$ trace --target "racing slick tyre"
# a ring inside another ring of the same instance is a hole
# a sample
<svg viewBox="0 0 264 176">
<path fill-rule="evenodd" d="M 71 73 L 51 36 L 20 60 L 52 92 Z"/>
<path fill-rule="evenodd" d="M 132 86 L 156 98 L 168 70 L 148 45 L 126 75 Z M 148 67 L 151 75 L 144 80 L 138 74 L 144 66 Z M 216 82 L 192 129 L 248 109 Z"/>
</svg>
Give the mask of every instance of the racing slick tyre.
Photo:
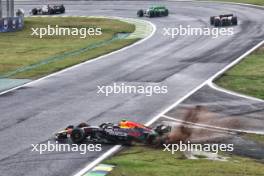
<svg viewBox="0 0 264 176">
<path fill-rule="evenodd" d="M 65 130 L 69 129 L 73 129 L 75 127 L 72 125 L 70 125 L 66 127 Z"/>
<path fill-rule="evenodd" d="M 219 19 L 215 19 L 214 22 L 214 26 L 217 27 L 221 26 L 221 20 Z"/>
<path fill-rule="evenodd" d="M 34 9 L 31 10 L 32 15 L 37 15 L 38 11 L 35 7 Z"/>
<path fill-rule="evenodd" d="M 80 128 L 87 127 L 89 126 L 87 123 L 83 122 L 81 123 L 76 127 Z"/>
<path fill-rule="evenodd" d="M 231 20 L 232 25 L 237 25 L 238 21 L 237 23 L 237 17 L 235 16 L 233 16 Z"/>
<path fill-rule="evenodd" d="M 169 12 L 167 8 L 164 13 L 164 16 L 168 16 L 169 14 Z"/>
<path fill-rule="evenodd" d="M 210 18 L 210 25 L 214 25 L 215 18 L 216 17 L 212 16 Z"/>
<path fill-rule="evenodd" d="M 147 136 L 146 140 L 146 144 L 149 145 L 153 145 L 154 144 L 157 137 L 156 135 L 151 134 Z"/>
<path fill-rule="evenodd" d="M 85 140 L 85 133 L 83 129 L 81 128 L 77 128 L 73 129 L 73 130 L 70 137 L 72 141 L 72 142 L 76 143 L 80 143 L 83 142 L 84 138 Z"/>
<path fill-rule="evenodd" d="M 48 12 L 49 15 L 55 14 L 55 10 L 54 9 L 50 9 Z"/>
<path fill-rule="evenodd" d="M 221 22 L 221 26 L 230 26 L 232 24 L 230 19 L 222 19 Z"/>
<path fill-rule="evenodd" d="M 143 17 L 144 15 L 144 11 L 141 9 L 137 11 L 137 16 L 139 17 Z"/>
<path fill-rule="evenodd" d="M 155 16 L 160 17 L 164 15 L 163 12 L 157 11 L 155 14 Z"/>
<path fill-rule="evenodd" d="M 171 126 L 164 125 L 160 125 L 158 126 L 154 129 L 155 131 L 156 132 L 157 132 L 159 136 L 161 136 L 167 133 L 171 132 L 172 128 L 171 130 Z"/>
<path fill-rule="evenodd" d="M 61 13 L 65 13 L 65 8 L 62 4 L 60 11 Z"/>
</svg>

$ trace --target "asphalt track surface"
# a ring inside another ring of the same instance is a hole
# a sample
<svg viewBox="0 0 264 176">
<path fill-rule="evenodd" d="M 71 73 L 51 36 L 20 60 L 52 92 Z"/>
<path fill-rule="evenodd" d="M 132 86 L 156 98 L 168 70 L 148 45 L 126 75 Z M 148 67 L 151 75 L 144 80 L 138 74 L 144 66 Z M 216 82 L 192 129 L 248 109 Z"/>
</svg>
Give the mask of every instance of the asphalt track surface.
<svg viewBox="0 0 264 176">
<path fill-rule="evenodd" d="M 86 1 L 74 2 L 68 1 L 64 3 L 67 9 L 67 15 L 98 15 L 126 17 L 135 18 L 136 11 L 140 8 L 146 8 L 153 4 L 165 4 L 170 10 L 171 14 L 165 18 L 144 19 L 149 20 L 156 25 L 157 30 L 153 37 L 146 41 L 129 49 L 51 77 L 22 88 L 7 93 L 0 96 L 0 142 L 0 175 L 6 176 L 19 175 L 35 176 L 50 175 L 72 175 L 112 146 L 104 146 L 102 152 L 90 152 L 82 156 L 76 152 L 62 153 L 46 153 L 41 155 L 31 151 L 31 144 L 44 143 L 52 139 L 52 133 L 70 124 L 76 124 L 82 121 L 86 121 L 93 124 L 99 124 L 106 121 L 117 121 L 123 118 L 130 119 L 141 122 L 146 122 L 208 79 L 217 72 L 258 43 L 264 39 L 263 23 L 264 11 L 260 9 L 246 6 L 215 3 L 181 2 L 143 2 L 130 1 L 124 2 L 120 1 L 112 2 L 108 1 L 104 2 Z M 180 25 L 192 25 L 193 27 L 208 26 L 208 20 L 210 15 L 217 15 L 224 13 L 235 13 L 239 18 L 239 24 L 235 29 L 235 34 L 231 36 L 220 37 L 216 39 L 206 36 L 178 36 L 175 40 L 162 35 L 164 27 L 176 27 Z M 168 94 L 156 95 L 149 97 L 142 95 L 112 95 L 108 97 L 96 94 L 98 85 L 109 85 L 115 82 L 124 82 L 130 85 L 138 84 L 149 85 L 168 85 Z M 16 8 L 21 7 L 27 10 L 41 3 L 37 2 L 18 2 Z"/>
</svg>

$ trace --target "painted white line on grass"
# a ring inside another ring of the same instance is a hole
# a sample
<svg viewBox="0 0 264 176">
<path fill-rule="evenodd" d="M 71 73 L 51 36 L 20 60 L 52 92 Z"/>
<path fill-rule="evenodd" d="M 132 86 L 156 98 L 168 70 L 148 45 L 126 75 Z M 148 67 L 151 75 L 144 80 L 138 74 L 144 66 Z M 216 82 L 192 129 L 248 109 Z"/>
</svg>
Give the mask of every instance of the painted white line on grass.
<svg viewBox="0 0 264 176">
<path fill-rule="evenodd" d="M 176 119 L 172 117 L 166 115 L 162 115 L 161 117 L 180 123 L 187 125 L 194 126 L 206 129 L 219 130 L 224 132 L 233 133 L 242 133 L 253 134 L 257 134 L 264 135 L 264 132 L 259 131 L 245 130 L 234 129 L 221 127 L 209 125 L 197 123 L 190 122 L 178 119 Z"/>
<path fill-rule="evenodd" d="M 38 82 L 48 78 L 54 76 L 58 75 L 70 70 L 75 69 L 81 66 L 89 63 L 94 62 L 98 60 L 123 51 L 133 47 L 140 44 L 144 42 L 150 38 L 155 34 L 156 30 L 156 26 L 152 23 L 150 21 L 140 20 L 147 23 L 152 26 L 152 33 L 147 37 L 138 41 L 133 44 L 120 49 L 101 56 L 84 62 L 67 68 L 57 72 L 51 74 L 44 77 L 42 77 L 38 79 L 22 85 L 12 88 L 2 92 L 0 92 L 0 95 L 2 95 L 20 88 L 23 87 L 32 85 Z M 130 18 L 125 18 L 117 17 L 114 19 L 128 19 Z M 45 16 L 37 16 L 40 17 L 47 17 Z M 61 16 L 56 16 L 59 17 Z M 87 18 L 89 18 L 88 16 Z"/>
<path fill-rule="evenodd" d="M 223 92 L 227 94 L 229 94 L 233 96 L 241 97 L 242 98 L 251 100 L 259 102 L 264 103 L 264 100 L 253 97 L 246 95 L 241 94 L 230 90 L 225 89 L 221 87 L 220 87 L 212 82 L 208 83 L 209 87 L 211 87 L 211 88 L 221 92 Z"/>
<path fill-rule="evenodd" d="M 108 150 L 98 158 L 84 168 L 74 175 L 75 176 L 82 176 L 97 165 L 105 159 L 109 157 L 120 150 L 121 150 L 122 146 L 120 145 L 116 145 L 114 146 L 110 149 Z"/>
<path fill-rule="evenodd" d="M 243 60 L 241 59 L 243 59 L 250 54 L 255 50 L 264 44 L 264 40 L 262 41 L 249 50 L 234 61 L 228 65 L 223 69 L 221 70 L 213 76 L 208 80 L 208 83 L 212 82 L 220 76 L 225 72 L 233 67 L 237 64 Z"/>
</svg>

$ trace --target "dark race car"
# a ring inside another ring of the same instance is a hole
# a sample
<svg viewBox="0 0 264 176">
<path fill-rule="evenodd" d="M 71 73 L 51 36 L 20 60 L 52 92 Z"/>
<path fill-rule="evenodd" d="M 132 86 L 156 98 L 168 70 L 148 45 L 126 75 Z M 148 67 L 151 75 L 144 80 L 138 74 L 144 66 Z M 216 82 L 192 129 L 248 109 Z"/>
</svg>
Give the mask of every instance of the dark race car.
<svg viewBox="0 0 264 176">
<path fill-rule="evenodd" d="M 65 9 L 64 5 L 45 5 L 40 8 L 33 8 L 30 12 L 30 14 L 35 15 L 45 15 L 60 14 L 65 13 Z"/>
<path fill-rule="evenodd" d="M 162 135 L 171 131 L 171 127 L 163 125 L 160 125 L 153 129 L 138 123 L 130 121 L 123 120 L 116 124 L 108 123 L 104 123 L 99 126 L 91 126 L 85 123 L 82 123 L 75 127 L 71 125 L 65 129 L 55 134 L 55 138 L 58 140 L 63 140 L 71 137 L 72 142 L 77 143 L 81 143 L 86 140 L 89 142 L 103 143 L 116 144 L 130 145 L 134 142 L 142 143 L 147 144 L 153 144 L 158 136 L 162 136 Z"/>
<path fill-rule="evenodd" d="M 228 26 L 237 25 L 238 23 L 237 17 L 232 14 L 226 14 L 222 15 L 216 16 L 211 16 L 210 19 L 210 24 L 216 26 L 214 27 Z"/>
</svg>

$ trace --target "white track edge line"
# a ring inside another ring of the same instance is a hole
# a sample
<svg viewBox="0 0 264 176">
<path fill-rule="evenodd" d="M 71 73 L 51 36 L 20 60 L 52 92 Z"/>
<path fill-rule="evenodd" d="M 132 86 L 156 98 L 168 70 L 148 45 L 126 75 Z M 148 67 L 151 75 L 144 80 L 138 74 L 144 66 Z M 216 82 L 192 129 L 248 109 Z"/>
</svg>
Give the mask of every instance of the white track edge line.
<svg viewBox="0 0 264 176">
<path fill-rule="evenodd" d="M 155 25 L 149 21 L 140 19 L 140 20 L 145 22 L 152 26 L 152 31 L 150 35 L 145 38 L 141 39 L 138 41 L 132 44 L 115 51 L 109 53 L 98 57 L 93 59 L 91 59 L 81 63 L 75 65 L 62 70 L 56 72 L 40 78 L 29 82 L 25 84 L 0 92 L 0 95 L 2 95 L 20 88 L 23 87 L 32 85 L 38 82 L 53 76 L 58 75 L 67 71 L 78 68 L 79 67 L 86 64 L 97 61 L 98 60 L 109 56 L 117 53 L 128 49 L 140 44 L 144 42 L 150 38 L 155 34 L 156 30 L 157 30 Z M 115 17 L 115 19 L 131 19 L 129 18 Z M 89 18 L 89 16 L 86 17 Z M 56 16 L 59 17 L 61 16 Z"/>
<path fill-rule="evenodd" d="M 264 40 L 260 42 L 252 48 L 238 58 L 232 62 L 228 65 L 213 76 L 208 80 L 208 84 L 210 82 L 212 82 L 227 71 L 228 70 L 235 66 L 237 64 L 243 59 L 250 54 L 255 50 L 264 44 Z"/>
<path fill-rule="evenodd" d="M 214 83 L 213 82 L 209 82 L 211 83 L 208 83 L 208 86 L 211 88 L 216 90 L 220 92 L 224 92 L 224 93 L 228 94 L 242 98 L 247 99 L 254 101 L 258 101 L 259 102 L 264 103 L 264 100 L 254 97 L 238 93 L 231 90 L 228 90 L 224 88 L 220 87 Z"/>
<path fill-rule="evenodd" d="M 254 97 L 253 97 L 246 95 L 240 94 L 240 93 L 225 89 L 213 83 L 213 81 L 230 69 L 241 61 L 247 56 L 262 45 L 264 44 L 264 40 L 261 42 L 253 48 L 240 57 L 241 58 L 236 61 L 238 62 L 233 62 L 235 63 L 221 72 L 223 73 L 221 73 L 209 81 L 208 84 L 209 87 L 218 91 L 235 96 L 247 99 L 260 102 L 264 102 L 264 100 Z M 263 8 L 264 10 L 264 6 L 257 5 L 244 3 L 230 2 L 217 1 L 213 1 L 207 0 L 209 1 L 191 1 L 194 2 L 202 2 L 207 3 L 205 2 L 218 3 L 223 3 L 237 5 L 247 6 L 255 8 Z"/>
<path fill-rule="evenodd" d="M 252 97 L 234 92 L 230 90 L 227 90 L 218 86 L 217 86 L 212 82 L 214 81 L 221 76 L 227 71 L 234 67 L 236 65 L 249 55 L 258 48 L 264 45 L 264 40 L 263 40 L 245 53 L 230 64 L 225 67 L 225 68 L 221 70 L 216 74 L 209 80 L 207 85 L 213 89 L 217 90 L 218 91 L 222 92 L 235 96 L 243 98 L 260 102 L 264 102 L 264 100 L 259 99 L 254 97 Z"/>
<path fill-rule="evenodd" d="M 228 128 L 221 127 L 209 125 L 199 123 L 195 123 L 182 120 L 178 119 L 176 119 L 172 117 L 165 115 L 163 115 L 161 116 L 167 119 L 175 121 L 181 123 L 189 125 L 197 126 L 198 127 L 212 129 L 228 132 L 244 133 L 251 134 L 257 134 L 264 135 L 264 132 L 248 130 L 244 130 Z"/>
</svg>

